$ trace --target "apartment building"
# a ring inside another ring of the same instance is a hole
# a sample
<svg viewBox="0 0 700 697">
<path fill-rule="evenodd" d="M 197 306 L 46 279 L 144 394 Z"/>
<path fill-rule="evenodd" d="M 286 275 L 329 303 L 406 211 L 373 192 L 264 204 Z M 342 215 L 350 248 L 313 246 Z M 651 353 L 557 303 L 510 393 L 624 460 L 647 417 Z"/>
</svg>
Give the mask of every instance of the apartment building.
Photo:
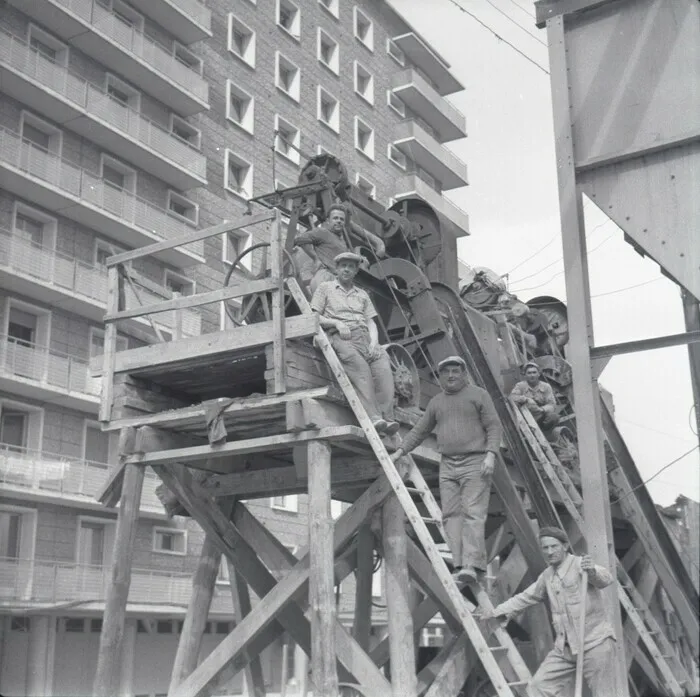
<svg viewBox="0 0 700 697">
<path fill-rule="evenodd" d="M 97 423 L 100 383 L 89 367 L 103 352 L 107 256 L 240 216 L 249 197 L 295 183 L 306 156 L 326 151 L 341 157 L 357 184 L 382 204 L 411 195 L 421 197 L 467 232 L 468 217 L 441 194 L 466 183 L 466 167 L 443 144 L 465 136 L 465 118 L 444 97 L 463 89 L 442 58 L 383 0 L 207 0 L 0 0 L 0 695 L 90 695 L 117 514 L 94 501 L 115 456 L 115 443 Z M 148 472 L 143 493 L 129 600 L 120 693 L 141 696 L 165 695 L 203 535 L 188 518 L 167 519 L 155 494 L 156 477 Z M 231 260 L 266 233 L 229 240 L 213 239 L 134 263 L 125 293 L 127 305 L 220 287 Z M 306 529 L 304 498 L 288 496 L 251 503 L 257 515 L 294 551 L 305 545 Z M 283 638 L 262 655 L 270 692 L 293 696 L 304 680 L 303 653 Z M 166 341 L 176 334 L 195 335 L 227 327 L 223 307 L 156 316 L 157 331 Z M 235 623 L 226 572 L 222 566 L 201 655 L 205 656 Z M 134 347 L 159 340 L 151 324 L 140 318 L 119 325 L 119 347 Z M 351 578 L 339 589 L 339 597 L 353 594 Z M 229 686 L 230 695 L 243 693 L 240 678 Z M 378 572 L 376 594 L 380 606 L 381 576 Z M 351 618 L 341 600 L 341 617 Z"/>
</svg>

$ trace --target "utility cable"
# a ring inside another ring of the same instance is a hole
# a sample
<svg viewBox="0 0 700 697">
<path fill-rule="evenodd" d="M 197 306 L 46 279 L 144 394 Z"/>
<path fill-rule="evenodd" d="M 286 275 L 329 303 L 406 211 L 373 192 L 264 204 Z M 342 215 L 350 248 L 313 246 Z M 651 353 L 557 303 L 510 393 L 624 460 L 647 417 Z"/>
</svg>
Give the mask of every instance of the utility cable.
<svg viewBox="0 0 700 697">
<path fill-rule="evenodd" d="M 529 261 L 537 256 L 547 248 L 557 239 L 558 235 L 555 235 L 542 247 L 528 257 L 522 261 L 505 273 L 502 277 L 507 277 L 513 272 Z"/>
<path fill-rule="evenodd" d="M 463 13 L 469 16 L 489 32 L 497 39 L 505 43 L 524 58 L 544 73 L 548 75 L 551 73 L 548 70 L 542 66 L 520 49 L 494 31 L 490 26 L 460 4 L 455 0 L 447 0 Z"/>
<path fill-rule="evenodd" d="M 509 2 L 526 14 L 529 18 L 533 19 L 536 17 L 524 7 L 518 3 L 513 0 L 509 0 Z"/>
<path fill-rule="evenodd" d="M 524 27 L 511 17 L 506 12 L 502 10 L 494 3 L 490 0 L 485 1 L 512 23 L 531 37 L 537 41 L 543 46 L 547 47 L 547 43 L 543 41 L 538 37 L 530 32 Z"/>
<path fill-rule="evenodd" d="M 659 278 L 656 278 L 641 283 L 628 286 L 602 293 L 591 295 L 591 298 L 595 298 L 602 297 L 615 294 L 657 282 L 663 279 Z"/>
</svg>

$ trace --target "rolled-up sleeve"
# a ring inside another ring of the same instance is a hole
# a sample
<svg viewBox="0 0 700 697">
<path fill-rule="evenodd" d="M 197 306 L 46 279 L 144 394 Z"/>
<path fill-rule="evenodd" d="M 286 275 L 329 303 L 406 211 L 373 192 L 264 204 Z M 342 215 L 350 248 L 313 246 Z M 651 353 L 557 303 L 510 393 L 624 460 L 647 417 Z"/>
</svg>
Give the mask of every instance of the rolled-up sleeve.
<svg viewBox="0 0 700 697">
<path fill-rule="evenodd" d="M 323 283 L 319 285 L 314 293 L 310 304 L 312 309 L 320 314 L 323 314 L 326 308 L 327 299 L 327 295 L 325 285 Z"/>
</svg>

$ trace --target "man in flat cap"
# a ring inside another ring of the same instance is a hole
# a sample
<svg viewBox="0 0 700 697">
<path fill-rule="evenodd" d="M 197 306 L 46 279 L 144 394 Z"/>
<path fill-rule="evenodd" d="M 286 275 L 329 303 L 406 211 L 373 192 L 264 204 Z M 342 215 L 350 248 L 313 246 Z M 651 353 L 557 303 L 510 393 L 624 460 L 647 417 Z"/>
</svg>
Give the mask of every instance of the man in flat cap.
<svg viewBox="0 0 700 697">
<path fill-rule="evenodd" d="M 452 553 L 455 579 L 459 584 L 476 580 L 478 572 L 485 572 L 487 561 L 484 534 L 496 453 L 500 445 L 502 431 L 499 419 L 489 394 L 482 388 L 467 382 L 466 363 L 460 356 L 449 356 L 438 363 L 438 376 L 443 391 L 431 399 L 423 415 L 392 456 L 394 461 L 415 448 L 435 429 L 441 459 L 439 479 L 443 520 L 450 549 Z"/>
<path fill-rule="evenodd" d="M 390 361 L 387 352 L 378 344 L 378 331 L 375 321 L 377 313 L 368 294 L 353 283 L 363 257 L 351 252 L 342 252 L 334 258 L 336 276 L 334 280 L 321 282 L 316 289 L 311 300 L 311 308 L 319 314 L 321 326 L 329 331 L 330 340 L 377 431 L 392 434 L 398 432 L 399 424 L 394 421 L 393 408 L 394 384 Z"/>
<path fill-rule="evenodd" d="M 607 616 L 604 599 L 601 590 L 615 581 L 612 574 L 604 568 L 595 564 L 587 554 L 580 557 L 570 554 L 567 534 L 558 527 L 543 527 L 539 532 L 540 547 L 548 565 L 535 582 L 525 590 L 490 610 L 480 609 L 481 619 L 512 615 L 548 598 L 556 635 L 554 647 L 545 658 L 530 683 L 531 697 L 566 697 L 573 696 L 577 657 L 583 650 L 583 675 L 595 697 L 616 697 L 614 673 L 615 639 L 612 623 Z M 579 646 L 579 630 L 582 584 L 586 584 L 586 603 L 583 647 Z"/>
<path fill-rule="evenodd" d="M 517 406 L 526 406 L 540 426 L 545 430 L 552 429 L 560 421 L 556 410 L 557 402 L 551 386 L 541 379 L 541 371 L 536 362 L 527 362 L 523 368 L 525 379 L 517 383 L 511 392 L 510 397 Z"/>
</svg>

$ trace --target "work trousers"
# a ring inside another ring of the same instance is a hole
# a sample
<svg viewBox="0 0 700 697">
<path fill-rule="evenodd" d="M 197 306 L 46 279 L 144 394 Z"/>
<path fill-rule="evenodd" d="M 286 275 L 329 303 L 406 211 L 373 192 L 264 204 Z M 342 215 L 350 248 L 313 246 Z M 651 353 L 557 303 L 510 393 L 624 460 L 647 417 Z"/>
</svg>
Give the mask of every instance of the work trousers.
<svg viewBox="0 0 700 697">
<path fill-rule="evenodd" d="M 492 479 L 491 475 L 483 477 L 480 469 L 487 453 L 479 453 L 462 457 L 443 456 L 440 466 L 440 493 L 444 525 L 455 568 L 462 566 L 471 566 L 482 571 L 486 571 L 487 559 L 485 544 L 485 524 L 488 511 Z"/>
<path fill-rule="evenodd" d="M 370 419 L 376 421 L 381 418 L 392 421 L 394 417 L 393 405 L 394 393 L 394 384 L 389 356 L 383 348 L 378 347 L 373 355 L 369 350 L 369 332 L 365 326 L 351 327 L 351 339 L 342 340 L 337 333 L 331 335 L 331 342 Z"/>
<path fill-rule="evenodd" d="M 546 657 L 533 677 L 530 686 L 532 697 L 573 697 L 575 688 L 576 656 L 572 654 L 567 644 L 562 651 L 555 647 Z M 615 692 L 615 641 L 611 636 L 602 642 L 584 652 L 583 663 L 583 676 L 589 687 L 593 697 L 619 697 Z"/>
</svg>

